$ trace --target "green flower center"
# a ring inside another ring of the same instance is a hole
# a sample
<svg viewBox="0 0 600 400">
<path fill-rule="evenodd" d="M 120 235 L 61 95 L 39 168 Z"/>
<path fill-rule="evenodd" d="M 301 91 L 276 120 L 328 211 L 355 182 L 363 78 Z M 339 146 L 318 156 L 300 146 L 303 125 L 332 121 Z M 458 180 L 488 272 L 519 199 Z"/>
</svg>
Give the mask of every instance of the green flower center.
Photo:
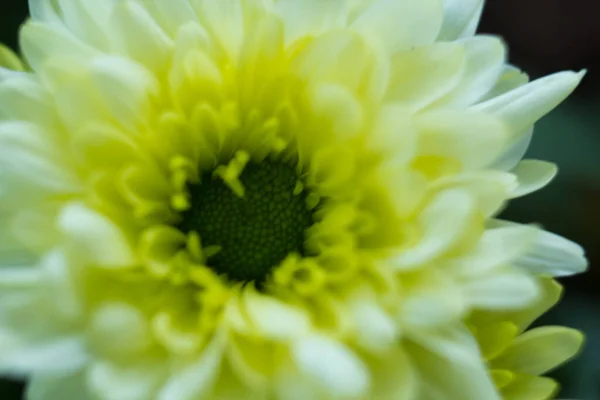
<svg viewBox="0 0 600 400">
<path fill-rule="evenodd" d="M 293 167 L 284 163 L 265 160 L 260 163 L 248 163 L 240 174 L 239 179 L 244 188 L 244 196 L 237 195 L 222 180 L 208 173 L 203 176 L 202 183 L 190 186 L 191 206 L 183 215 L 183 220 L 178 227 L 184 232 L 195 231 L 200 235 L 203 246 L 220 246 L 220 251 L 208 259 L 208 265 L 220 274 L 224 274 L 231 280 L 244 282 L 255 281 L 260 284 L 275 267 L 289 254 L 293 252 L 302 253 L 306 229 L 312 225 L 313 221 L 312 211 L 306 206 L 306 191 L 298 191 L 298 177 Z"/>
</svg>

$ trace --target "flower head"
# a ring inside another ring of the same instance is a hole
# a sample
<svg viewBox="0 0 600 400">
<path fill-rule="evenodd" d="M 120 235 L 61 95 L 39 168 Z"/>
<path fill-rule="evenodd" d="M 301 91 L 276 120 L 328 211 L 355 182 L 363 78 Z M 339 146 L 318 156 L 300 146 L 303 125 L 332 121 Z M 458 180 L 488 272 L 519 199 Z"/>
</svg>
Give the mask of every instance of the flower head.
<svg viewBox="0 0 600 400">
<path fill-rule="evenodd" d="M 579 246 L 531 226 L 509 225 L 493 219 L 508 200 L 543 187 L 555 174 L 555 166 L 541 161 L 520 161 L 536 120 L 560 103 L 576 86 L 583 74 L 564 72 L 528 84 L 526 75 L 506 65 L 504 44 L 497 38 L 473 35 L 483 4 L 475 0 L 164 0 L 144 1 L 30 0 L 31 18 L 21 29 L 21 49 L 29 69 L 23 73 L 0 68 L 0 202 L 5 220 L 0 287 L 0 323 L 7 347 L 0 350 L 0 372 L 31 374 L 30 397 L 36 399 L 86 398 L 178 400 L 208 398 L 351 398 L 430 398 L 491 399 L 499 398 L 475 339 L 462 322 L 472 310 L 520 310 L 539 297 L 538 273 L 567 274 L 585 270 L 585 260 Z"/>
</svg>

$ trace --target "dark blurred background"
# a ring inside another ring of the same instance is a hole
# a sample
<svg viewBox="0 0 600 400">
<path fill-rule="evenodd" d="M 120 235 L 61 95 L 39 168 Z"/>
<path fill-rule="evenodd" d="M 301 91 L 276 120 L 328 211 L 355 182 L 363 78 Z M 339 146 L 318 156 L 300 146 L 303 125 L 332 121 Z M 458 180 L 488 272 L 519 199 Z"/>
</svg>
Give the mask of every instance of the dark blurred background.
<svg viewBox="0 0 600 400">
<path fill-rule="evenodd" d="M 553 161 L 560 166 L 560 174 L 552 185 L 537 193 L 513 202 L 502 217 L 521 222 L 539 222 L 547 229 L 579 242 L 586 248 L 590 262 L 590 271 L 585 275 L 561 280 L 566 288 L 566 295 L 562 302 L 539 322 L 546 324 L 562 324 L 578 328 L 587 334 L 587 343 L 583 353 L 579 358 L 554 373 L 564 386 L 560 398 L 600 400 L 600 311 L 596 305 L 600 298 L 600 270 L 594 267 L 600 263 L 600 114 L 597 110 L 600 105 L 600 24 L 600 0 L 488 0 L 480 29 L 481 33 L 501 34 L 509 45 L 511 62 L 523 68 L 533 78 L 565 69 L 588 69 L 588 74 L 573 96 L 552 113 L 537 124 L 533 142 L 527 157 Z M 26 0 L 5 0 L 0 3 L 0 41 L 16 49 L 18 26 L 27 18 Z M 21 384 L 14 382 L 0 381 L 0 400 L 16 400 L 21 398 Z"/>
</svg>

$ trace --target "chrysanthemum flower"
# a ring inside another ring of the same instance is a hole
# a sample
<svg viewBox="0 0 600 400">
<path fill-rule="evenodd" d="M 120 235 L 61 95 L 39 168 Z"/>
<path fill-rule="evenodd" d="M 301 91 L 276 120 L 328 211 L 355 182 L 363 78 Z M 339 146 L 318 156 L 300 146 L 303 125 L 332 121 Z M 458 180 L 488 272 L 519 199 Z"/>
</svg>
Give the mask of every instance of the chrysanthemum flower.
<svg viewBox="0 0 600 400">
<path fill-rule="evenodd" d="M 493 220 L 508 199 L 535 191 L 552 179 L 556 167 L 543 161 L 521 161 L 535 122 L 562 101 L 576 86 L 583 75 L 566 71 L 528 84 L 526 76 L 506 63 L 504 45 L 498 38 L 473 35 L 483 4 L 478 0 L 30 0 L 31 19 L 19 35 L 27 71 L 0 70 L 0 206 L 3 218 L 0 281 L 0 372 L 31 377 L 29 399 L 185 400 L 204 399 L 496 399 L 500 396 L 475 339 L 462 321 L 473 310 L 519 310 L 539 298 L 538 274 L 562 275 L 582 271 L 586 264 L 579 246 L 532 226 L 509 225 Z"/>
<path fill-rule="evenodd" d="M 557 326 L 542 326 L 525 331 L 532 322 L 558 302 L 562 291 L 561 285 L 552 279 L 546 277 L 540 279 L 541 295 L 539 299 L 524 310 L 509 312 L 475 312 L 468 318 L 468 323 L 478 341 L 483 355 L 490 367 L 492 376 L 502 394 L 502 398 L 508 400 L 525 399 L 548 400 L 558 391 L 558 383 L 551 378 L 538 376 L 546 373 L 572 358 L 581 348 L 584 339 L 581 333 L 573 329 Z"/>
</svg>

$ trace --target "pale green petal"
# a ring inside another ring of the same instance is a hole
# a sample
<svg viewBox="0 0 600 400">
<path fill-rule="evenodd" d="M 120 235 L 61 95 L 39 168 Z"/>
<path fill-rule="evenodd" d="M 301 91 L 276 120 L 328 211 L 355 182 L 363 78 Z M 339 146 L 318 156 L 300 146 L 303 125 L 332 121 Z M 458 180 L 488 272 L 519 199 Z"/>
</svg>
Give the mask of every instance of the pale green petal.
<svg viewBox="0 0 600 400">
<path fill-rule="evenodd" d="M 479 344 L 483 357 L 487 360 L 493 359 L 504 351 L 518 335 L 519 329 L 515 324 L 508 322 L 500 322 L 493 324 L 485 324 L 476 327 L 475 334 Z"/>
<path fill-rule="evenodd" d="M 558 168 L 555 164 L 548 162 L 536 160 L 523 160 L 511 172 L 515 174 L 518 178 L 519 186 L 513 194 L 513 197 L 520 197 L 536 191 L 544 187 L 551 182 L 558 172 Z"/>
<path fill-rule="evenodd" d="M 24 70 L 24 66 L 18 55 L 15 54 L 11 49 L 0 43 L 0 68 L 6 68 L 11 70 L 20 71 Z"/>
<path fill-rule="evenodd" d="M 588 263 L 583 250 L 581 246 L 565 238 L 547 231 L 541 231 L 539 236 L 533 247 L 527 254 L 515 260 L 514 264 L 531 272 L 556 276 L 567 276 L 583 272 L 587 269 Z"/>
<path fill-rule="evenodd" d="M 537 279 L 540 290 L 540 295 L 538 299 L 523 310 L 507 312 L 497 312 L 491 313 L 483 311 L 476 311 L 471 315 L 470 320 L 477 326 L 485 326 L 504 321 L 508 321 L 514 324 L 519 328 L 519 332 L 523 332 L 532 322 L 538 318 L 556 304 L 561 296 L 562 292 L 562 288 L 560 284 L 551 278 L 547 277 L 541 277 Z"/>
<path fill-rule="evenodd" d="M 527 331 L 514 340 L 512 344 L 500 355 L 492 361 L 493 368 L 506 369 L 520 373 L 536 375 L 544 374 L 570 359 L 579 352 L 584 340 L 582 333 L 574 329 L 556 326 L 546 326 Z"/>
<path fill-rule="evenodd" d="M 550 378 L 525 375 L 520 375 L 512 382 L 501 391 L 505 400 L 547 400 L 552 399 L 554 394 L 557 392 L 559 387 L 557 382 Z"/>
</svg>

